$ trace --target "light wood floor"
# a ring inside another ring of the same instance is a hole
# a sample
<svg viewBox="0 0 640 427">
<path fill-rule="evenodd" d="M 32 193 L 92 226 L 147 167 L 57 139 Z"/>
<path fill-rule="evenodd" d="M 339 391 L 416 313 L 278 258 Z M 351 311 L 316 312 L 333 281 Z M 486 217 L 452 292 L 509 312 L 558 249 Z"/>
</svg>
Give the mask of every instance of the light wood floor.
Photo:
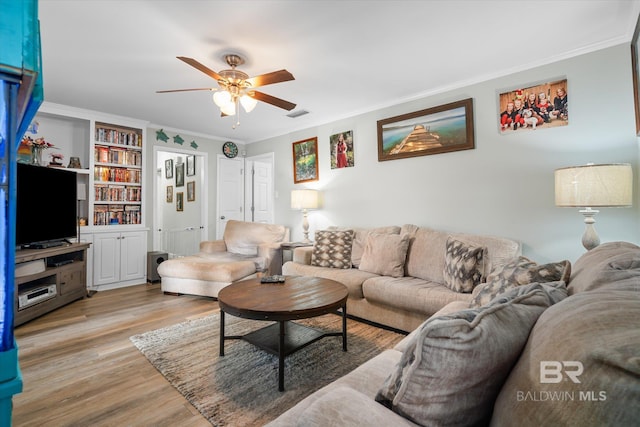
<svg viewBox="0 0 640 427">
<path fill-rule="evenodd" d="M 23 392 L 13 397 L 13 426 L 206 426 L 210 425 L 188 401 L 164 379 L 130 341 L 129 336 L 175 324 L 188 319 L 203 317 L 218 310 L 218 303 L 210 298 L 187 296 L 170 296 L 162 294 L 159 284 L 148 284 L 97 293 L 18 327 L 15 332 L 19 348 L 19 359 L 23 380 Z"/>
</svg>

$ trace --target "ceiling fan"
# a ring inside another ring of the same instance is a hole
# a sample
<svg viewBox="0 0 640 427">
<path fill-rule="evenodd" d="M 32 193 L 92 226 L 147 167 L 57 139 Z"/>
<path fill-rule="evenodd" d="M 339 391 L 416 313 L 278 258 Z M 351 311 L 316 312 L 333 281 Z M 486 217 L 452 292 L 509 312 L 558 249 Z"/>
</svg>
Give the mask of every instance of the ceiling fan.
<svg viewBox="0 0 640 427">
<path fill-rule="evenodd" d="M 206 74 L 218 82 L 219 88 L 202 88 L 167 90 L 158 91 L 155 93 L 163 93 L 207 90 L 215 92 L 213 96 L 214 101 L 220 108 L 222 116 L 234 116 L 237 112 L 240 103 L 247 113 L 254 109 L 258 100 L 289 111 L 295 108 L 296 104 L 267 94 L 256 90 L 254 88 L 296 79 L 291 73 L 284 69 L 256 76 L 251 78 L 245 73 L 235 68 L 239 65 L 244 64 L 245 60 L 237 54 L 227 54 L 223 58 L 231 68 L 217 73 L 194 59 L 188 57 L 178 56 L 178 59 Z"/>
</svg>

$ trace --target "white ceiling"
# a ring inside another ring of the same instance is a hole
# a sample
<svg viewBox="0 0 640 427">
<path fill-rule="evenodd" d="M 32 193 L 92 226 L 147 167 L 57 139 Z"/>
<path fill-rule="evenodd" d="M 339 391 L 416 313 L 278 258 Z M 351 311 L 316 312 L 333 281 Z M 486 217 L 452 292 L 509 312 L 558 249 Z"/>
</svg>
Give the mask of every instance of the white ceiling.
<svg viewBox="0 0 640 427">
<path fill-rule="evenodd" d="M 42 42 L 45 101 L 145 120 L 158 127 L 248 143 L 329 122 L 417 98 L 630 41 L 640 9 L 640 0 L 618 0 L 384 1 L 300 1 L 240 0 L 236 1 L 102 0 L 39 0 L 39 12 Z M 227 52 L 241 53 L 248 61 L 239 69 L 253 76 L 285 68 L 293 74 L 296 80 L 262 87 L 263 92 L 293 102 L 310 113 L 295 119 L 285 117 L 288 112 L 261 102 L 251 114 L 241 114 L 239 127 L 233 130 L 234 118 L 221 118 L 208 91 L 156 94 L 156 90 L 218 86 L 211 78 L 175 58 L 179 56 L 192 57 L 217 72 L 228 67 L 221 58 Z"/>
</svg>

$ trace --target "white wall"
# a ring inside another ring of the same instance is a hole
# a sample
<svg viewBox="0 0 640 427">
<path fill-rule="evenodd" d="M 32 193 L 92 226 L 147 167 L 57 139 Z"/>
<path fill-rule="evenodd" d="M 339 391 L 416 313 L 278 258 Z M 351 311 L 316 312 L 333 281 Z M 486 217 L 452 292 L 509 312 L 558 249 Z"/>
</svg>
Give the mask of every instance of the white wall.
<svg viewBox="0 0 640 427">
<path fill-rule="evenodd" d="M 498 235 L 522 241 L 524 255 L 540 262 L 568 259 L 573 262 L 585 251 L 580 243 L 585 224 L 577 209 L 555 207 L 553 172 L 556 168 L 587 163 L 629 162 L 634 168 L 634 207 L 626 209 L 602 209 L 595 224 L 602 241 L 625 240 L 640 243 L 640 227 L 638 201 L 638 142 L 636 138 L 630 51 L 629 45 L 625 44 L 418 100 L 248 145 L 246 149 L 249 156 L 274 151 L 276 158 L 276 222 L 292 227 L 292 240 L 300 240 L 302 236 L 302 214 L 290 209 L 290 190 L 298 188 L 317 188 L 323 191 L 325 207 L 310 214 L 311 232 L 329 225 L 354 226 L 375 226 L 410 223 L 446 230 Z M 469 98 L 473 98 L 476 149 L 472 150 L 382 162 L 377 161 L 377 120 Z M 508 90 L 554 80 L 559 77 L 567 77 L 570 112 L 569 126 L 500 135 L 497 128 L 498 94 Z M 319 182 L 294 185 L 291 142 L 318 136 L 319 150 Z M 354 132 L 355 167 L 330 170 L 329 136 L 348 129 Z"/>
</svg>

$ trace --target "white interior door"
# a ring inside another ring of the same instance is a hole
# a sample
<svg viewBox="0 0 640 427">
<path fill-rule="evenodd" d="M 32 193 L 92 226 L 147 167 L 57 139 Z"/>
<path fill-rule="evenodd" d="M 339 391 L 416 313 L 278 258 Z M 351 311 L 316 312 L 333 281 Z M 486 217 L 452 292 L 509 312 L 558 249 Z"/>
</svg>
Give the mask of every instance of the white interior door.
<svg viewBox="0 0 640 427">
<path fill-rule="evenodd" d="M 217 207 L 216 236 L 217 240 L 222 238 L 227 221 L 232 219 L 241 221 L 244 220 L 244 158 L 238 158 L 229 159 L 222 155 L 218 155 L 217 168 Z"/>
<path fill-rule="evenodd" d="M 275 188 L 273 172 L 274 166 L 273 153 L 269 154 L 245 159 L 245 165 L 247 172 L 245 176 L 246 183 L 245 188 L 245 220 L 248 221 L 264 223 L 274 223 L 275 219 L 274 206 L 274 196 Z"/>
</svg>

